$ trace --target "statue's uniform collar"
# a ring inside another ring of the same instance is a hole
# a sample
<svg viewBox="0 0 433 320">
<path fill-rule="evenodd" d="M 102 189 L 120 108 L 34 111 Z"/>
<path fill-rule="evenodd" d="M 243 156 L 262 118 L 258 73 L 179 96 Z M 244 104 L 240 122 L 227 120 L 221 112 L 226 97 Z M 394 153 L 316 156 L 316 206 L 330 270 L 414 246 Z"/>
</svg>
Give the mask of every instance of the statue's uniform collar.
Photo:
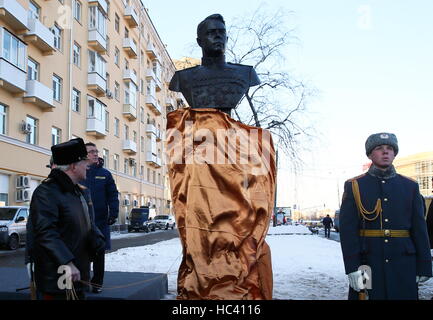
<svg viewBox="0 0 433 320">
<path fill-rule="evenodd" d="M 215 57 L 202 57 L 202 66 L 211 67 L 216 66 L 220 66 L 222 67 L 226 65 L 225 55 L 221 55 L 223 56 Z"/>
</svg>

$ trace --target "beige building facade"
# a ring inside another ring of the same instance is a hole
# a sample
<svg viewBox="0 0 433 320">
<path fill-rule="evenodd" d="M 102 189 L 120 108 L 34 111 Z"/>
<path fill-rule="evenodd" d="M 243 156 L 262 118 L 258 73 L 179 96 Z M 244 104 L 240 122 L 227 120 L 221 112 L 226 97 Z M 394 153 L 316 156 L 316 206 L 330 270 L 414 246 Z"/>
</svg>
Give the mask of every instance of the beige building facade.
<svg viewBox="0 0 433 320">
<path fill-rule="evenodd" d="M 394 165 L 397 172 L 401 174 L 409 177 L 417 181 L 419 185 L 420 191 L 423 196 L 429 196 L 433 195 L 433 188 L 432 184 L 433 172 L 433 151 L 428 152 L 424 152 L 404 157 L 397 157 L 394 161 Z"/>
<path fill-rule="evenodd" d="M 181 95 L 168 91 L 168 84 L 176 68 L 140 0 L 0 0 L 0 205 L 28 205 L 34 188 L 49 174 L 48 164 L 52 145 L 77 137 L 96 144 L 105 167 L 111 171 L 118 187 L 120 203 L 120 223 L 125 224 L 127 214 L 134 206 L 149 205 L 155 208 L 153 214 L 170 213 L 170 199 L 167 170 L 164 164 L 164 143 L 166 114 L 183 102 Z"/>
</svg>

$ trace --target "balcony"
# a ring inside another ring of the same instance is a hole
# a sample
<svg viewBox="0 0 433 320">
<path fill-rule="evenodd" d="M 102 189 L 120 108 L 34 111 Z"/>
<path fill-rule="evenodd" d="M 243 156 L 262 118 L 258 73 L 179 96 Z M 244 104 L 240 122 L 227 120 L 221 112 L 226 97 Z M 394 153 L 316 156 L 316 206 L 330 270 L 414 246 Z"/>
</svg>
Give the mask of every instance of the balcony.
<svg viewBox="0 0 433 320">
<path fill-rule="evenodd" d="M 88 135 L 92 135 L 96 137 L 97 138 L 102 138 L 106 136 L 105 123 L 104 121 L 94 118 L 88 118 L 87 121 L 87 125 L 86 132 Z"/>
<path fill-rule="evenodd" d="M 26 80 L 26 92 L 24 96 L 23 101 L 28 103 L 32 103 L 40 107 L 44 111 L 53 111 L 55 107 L 53 103 L 53 90 L 40 82 L 36 80 Z"/>
<path fill-rule="evenodd" d="M 137 49 L 136 45 L 131 38 L 124 38 L 123 41 L 123 47 L 126 53 L 128 54 L 129 58 L 131 58 L 136 59 L 138 55 L 137 53 Z"/>
<path fill-rule="evenodd" d="M 0 59 L 0 87 L 2 87 L 6 90 L 14 94 L 20 94 L 26 92 L 26 72 L 18 68 L 14 65 L 3 59 Z"/>
<path fill-rule="evenodd" d="M 156 141 L 158 142 L 162 140 L 162 136 L 161 131 L 162 130 L 156 129 Z"/>
<path fill-rule="evenodd" d="M 151 152 L 150 151 L 146 153 L 146 162 L 150 165 L 155 167 L 158 168 L 162 166 L 162 162 L 160 158 L 155 155 Z"/>
<path fill-rule="evenodd" d="M 160 115 L 162 112 L 161 108 L 154 97 L 150 95 L 147 95 L 146 98 L 146 104 L 156 115 Z"/>
<path fill-rule="evenodd" d="M 138 26 L 139 19 L 137 14 L 133 8 L 132 6 L 126 6 L 125 11 L 124 17 L 127 22 L 129 26 L 129 27 L 133 28 Z"/>
<path fill-rule="evenodd" d="M 148 45 L 147 43 L 146 53 L 149 57 L 152 60 L 157 58 L 157 55 L 156 50 L 152 42 L 149 41 Z"/>
<path fill-rule="evenodd" d="M 28 23 L 29 31 L 25 34 L 24 39 L 27 43 L 31 43 L 40 49 L 43 55 L 51 55 L 55 52 L 54 41 L 54 36 L 52 32 L 44 25 L 37 19 L 33 18 L 29 18 Z"/>
<path fill-rule="evenodd" d="M 105 14 L 109 13 L 108 12 L 108 5 L 106 1 L 107 0 L 88 0 L 89 5 L 92 4 L 99 5 Z"/>
<path fill-rule="evenodd" d="M 123 115 L 128 119 L 131 121 L 132 121 L 136 120 L 137 116 L 137 114 L 136 107 L 130 104 L 124 104 L 123 107 Z"/>
<path fill-rule="evenodd" d="M 94 29 L 96 30 L 89 30 L 88 35 L 88 45 L 92 48 L 98 52 L 105 55 L 107 46 L 106 42 L 106 38 L 100 34 L 98 30 Z"/>
<path fill-rule="evenodd" d="M 137 153 L 137 147 L 135 142 L 131 140 L 123 140 L 123 144 L 122 148 L 125 153 L 132 155 Z"/>
<path fill-rule="evenodd" d="M 127 82 L 132 81 L 137 87 L 137 77 L 135 73 L 134 73 L 132 69 L 125 69 L 123 72 L 123 80 Z"/>
<path fill-rule="evenodd" d="M 90 72 L 92 73 L 88 73 L 88 84 L 87 86 L 89 90 L 94 92 L 98 97 L 101 96 L 105 95 L 106 91 L 106 80 L 96 72 Z"/>
<path fill-rule="evenodd" d="M 157 131 L 157 130 L 154 124 L 148 123 L 146 126 L 146 133 L 148 133 L 156 135 Z"/>
<path fill-rule="evenodd" d="M 16 1 L 6 0 L 0 0 L 0 20 L 4 21 L 17 33 L 25 33 L 28 29 L 27 25 L 28 15 L 27 10 L 23 7 Z"/>
<path fill-rule="evenodd" d="M 162 87 L 162 82 L 160 81 L 158 77 L 156 77 L 155 82 L 156 86 L 155 87 L 156 91 L 159 92 L 161 91 L 163 86 Z"/>
</svg>

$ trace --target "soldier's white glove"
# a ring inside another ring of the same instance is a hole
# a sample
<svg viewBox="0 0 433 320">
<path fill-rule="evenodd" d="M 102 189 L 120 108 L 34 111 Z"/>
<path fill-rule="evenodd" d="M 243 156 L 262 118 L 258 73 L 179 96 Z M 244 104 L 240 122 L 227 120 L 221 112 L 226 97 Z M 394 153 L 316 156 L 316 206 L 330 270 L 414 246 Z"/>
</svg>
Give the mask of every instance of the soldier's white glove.
<svg viewBox="0 0 433 320">
<path fill-rule="evenodd" d="M 26 266 L 27 272 L 30 279 L 32 279 L 32 273 L 34 273 L 34 264 L 30 263 L 27 263 Z"/>
<path fill-rule="evenodd" d="M 363 273 L 359 270 L 348 274 L 349 284 L 354 290 L 358 292 L 361 290 L 366 288 L 366 285 L 364 284 L 364 280 L 368 281 L 369 279 L 369 277 L 367 273 L 365 272 Z"/>
<path fill-rule="evenodd" d="M 430 279 L 430 277 L 424 276 L 416 276 L 416 283 L 421 283 L 426 281 Z"/>
</svg>

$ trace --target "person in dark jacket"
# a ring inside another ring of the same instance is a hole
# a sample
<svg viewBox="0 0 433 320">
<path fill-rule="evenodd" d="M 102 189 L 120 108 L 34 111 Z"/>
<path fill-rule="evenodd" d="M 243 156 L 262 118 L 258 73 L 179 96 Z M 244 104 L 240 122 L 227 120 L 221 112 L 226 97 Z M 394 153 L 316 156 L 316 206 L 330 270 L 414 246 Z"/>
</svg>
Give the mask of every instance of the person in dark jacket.
<svg viewBox="0 0 433 320">
<path fill-rule="evenodd" d="M 94 251 L 99 251 L 105 247 L 102 235 L 91 222 L 91 215 L 85 195 L 84 189 L 77 184 L 85 177 L 88 163 L 87 154 L 83 140 L 78 138 L 52 147 L 53 161 L 58 166 L 50 172 L 50 176 L 35 189 L 31 200 L 29 221 L 27 226 L 30 236 L 28 241 L 26 258 L 30 262 L 34 262 L 34 278 L 37 290 L 42 298 L 48 300 L 62 300 L 67 299 L 71 289 L 75 290 L 78 298 L 84 299 L 83 285 L 80 280 L 89 280 L 90 255 Z"/>
<path fill-rule="evenodd" d="M 330 230 L 332 226 L 333 228 L 333 222 L 329 215 L 329 213 L 322 221 L 323 226 L 324 224 L 325 233 L 325 237 L 330 238 Z"/>
<path fill-rule="evenodd" d="M 392 133 L 378 133 L 370 136 L 365 143 L 366 153 L 372 164 L 367 173 L 346 181 L 340 213 L 340 240 L 346 273 L 349 279 L 349 299 L 362 299 L 367 295 L 370 300 L 418 300 L 418 292 L 417 283 L 428 280 L 432 275 L 432 267 L 426 223 L 424 217 L 423 200 L 417 183 L 411 179 L 396 173 L 395 169 L 392 163 L 398 152 L 397 137 Z"/>
<path fill-rule="evenodd" d="M 95 224 L 105 236 L 106 246 L 106 250 L 111 250 L 110 229 L 110 225 L 114 224 L 118 218 L 119 208 L 119 204 L 118 191 L 114 180 L 111 174 L 107 169 L 103 168 L 103 164 L 98 156 L 98 151 L 95 144 L 91 143 L 86 143 L 86 147 L 91 165 L 87 171 L 87 178 L 80 183 L 90 189 L 95 213 Z M 94 293 L 100 293 L 102 289 L 105 265 L 105 255 L 99 255 L 93 258 L 93 276 L 91 281 L 94 285 L 93 290 Z"/>
</svg>

